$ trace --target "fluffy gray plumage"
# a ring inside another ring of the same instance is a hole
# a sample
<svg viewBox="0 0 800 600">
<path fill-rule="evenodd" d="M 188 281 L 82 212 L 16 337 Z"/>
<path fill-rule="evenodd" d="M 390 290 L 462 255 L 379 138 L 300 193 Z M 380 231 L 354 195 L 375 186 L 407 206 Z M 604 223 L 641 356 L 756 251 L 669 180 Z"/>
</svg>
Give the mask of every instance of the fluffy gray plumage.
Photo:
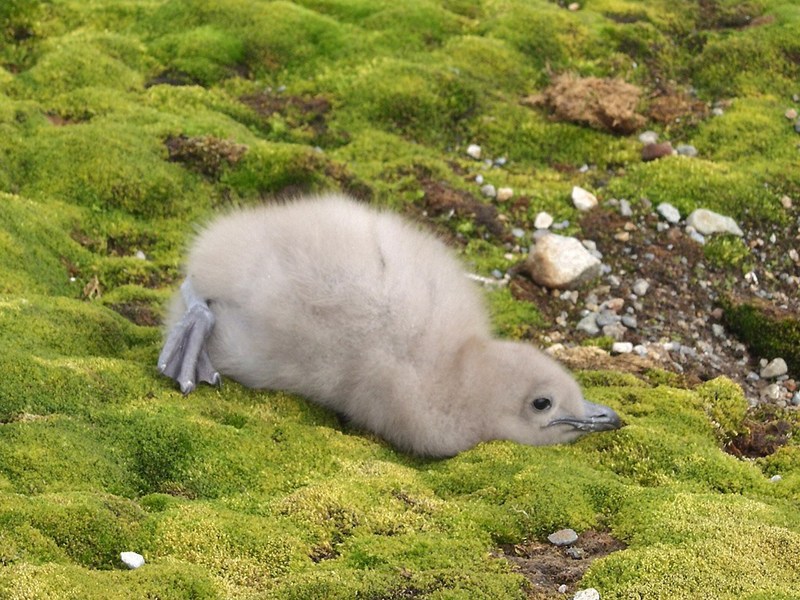
<svg viewBox="0 0 800 600">
<path fill-rule="evenodd" d="M 503 439 L 534 445 L 568 442 L 587 432 L 620 427 L 619 418 L 610 408 L 585 401 L 575 380 L 556 362 L 530 345 L 493 339 L 479 289 L 465 277 L 460 263 L 440 241 L 391 213 L 376 211 L 343 196 L 327 196 L 237 211 L 216 220 L 198 236 L 189 253 L 186 282 L 174 300 L 167 323 L 170 333 L 158 362 L 161 371 L 177 380 L 187 394 L 198 380 L 216 383 L 220 372 L 248 386 L 296 392 L 343 415 L 357 425 L 375 433 L 402 450 L 421 455 L 450 456 L 486 440 Z"/>
</svg>

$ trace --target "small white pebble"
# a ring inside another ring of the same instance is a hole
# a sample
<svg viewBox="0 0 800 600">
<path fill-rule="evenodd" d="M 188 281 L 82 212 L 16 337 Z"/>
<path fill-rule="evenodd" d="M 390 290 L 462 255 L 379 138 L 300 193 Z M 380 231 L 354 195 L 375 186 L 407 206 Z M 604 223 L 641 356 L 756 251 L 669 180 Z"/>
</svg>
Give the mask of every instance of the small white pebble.
<svg viewBox="0 0 800 600">
<path fill-rule="evenodd" d="M 478 160 L 481 158 L 481 153 L 482 151 L 480 146 L 476 144 L 470 144 L 467 148 L 466 153 L 472 158 Z"/>
<path fill-rule="evenodd" d="M 592 588 L 581 590 L 575 593 L 572 600 L 600 600 L 600 594 L 596 589 Z"/>
<path fill-rule="evenodd" d="M 597 206 L 598 202 L 596 196 L 587 190 L 578 186 L 574 186 L 571 195 L 574 206 L 581 211 L 587 211 Z"/>
<path fill-rule="evenodd" d="M 146 260 L 147 258 L 144 252 L 140 250 L 137 250 L 135 254 L 135 257 L 138 259 L 142 260 Z"/>
<path fill-rule="evenodd" d="M 778 474 L 775 474 L 777 475 L 773 475 L 770 479 L 770 482 L 774 483 L 778 482 L 782 480 L 782 476 Z"/>
<path fill-rule="evenodd" d="M 536 229 L 549 229 L 553 223 L 554 219 L 549 213 L 543 211 L 538 213 L 534 221 L 534 225 Z"/>
<path fill-rule="evenodd" d="M 628 354 L 632 352 L 634 347 L 631 342 L 614 342 L 612 345 L 612 354 Z"/>
<path fill-rule="evenodd" d="M 483 175 L 479 174 L 475 177 L 475 182 L 480 185 L 481 185 L 484 183 L 484 179 Z"/>
<path fill-rule="evenodd" d="M 137 569 L 145 564 L 145 560 L 143 556 L 135 552 L 121 552 L 120 557 L 121 561 L 130 569 Z"/>
<path fill-rule="evenodd" d="M 566 593 L 568 589 L 567 585 L 563 584 L 561 584 L 558 588 L 558 592 L 562 594 L 564 594 Z"/>
</svg>

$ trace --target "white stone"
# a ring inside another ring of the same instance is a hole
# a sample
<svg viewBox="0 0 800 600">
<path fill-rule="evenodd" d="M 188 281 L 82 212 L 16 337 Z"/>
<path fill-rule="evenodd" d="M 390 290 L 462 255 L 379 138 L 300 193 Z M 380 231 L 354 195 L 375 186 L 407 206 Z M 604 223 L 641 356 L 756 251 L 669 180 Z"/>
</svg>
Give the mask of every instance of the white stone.
<svg viewBox="0 0 800 600">
<path fill-rule="evenodd" d="M 687 225 L 692 227 L 701 234 L 706 235 L 716 233 L 728 233 L 739 236 L 743 236 L 743 232 L 732 218 L 714 212 L 706 209 L 695 209 L 687 218 Z"/>
<path fill-rule="evenodd" d="M 480 160 L 482 151 L 480 146 L 476 144 L 470 144 L 467 148 L 466 152 L 472 159 Z"/>
<path fill-rule="evenodd" d="M 509 187 L 502 187 L 497 189 L 496 198 L 498 201 L 505 201 L 510 199 L 513 195 L 513 189 Z"/>
<path fill-rule="evenodd" d="M 601 596 L 597 590 L 593 588 L 589 588 L 587 589 L 581 590 L 575 593 L 572 600 L 600 600 Z"/>
<path fill-rule="evenodd" d="M 784 388 L 777 384 L 773 383 L 768 385 L 761 390 L 760 393 L 761 399 L 772 402 L 777 402 L 783 398 L 784 392 Z"/>
<path fill-rule="evenodd" d="M 777 475 L 773 475 L 770 479 L 770 482 L 774 483 L 778 482 L 782 480 L 782 476 L 778 474 L 775 474 Z"/>
<path fill-rule="evenodd" d="M 659 214 L 666 220 L 670 223 L 675 224 L 680 221 L 680 213 L 677 208 L 666 202 L 663 202 L 658 205 L 656 209 Z"/>
<path fill-rule="evenodd" d="M 637 279 L 632 286 L 632 290 L 637 296 L 641 297 L 645 295 L 649 289 L 650 285 L 648 281 L 644 279 Z"/>
<path fill-rule="evenodd" d="M 633 352 L 633 344 L 630 342 L 613 342 L 611 350 L 612 354 L 628 354 Z"/>
<path fill-rule="evenodd" d="M 130 569 L 137 569 L 145 564 L 145 560 L 143 556 L 135 552 L 121 552 L 120 557 L 121 561 Z"/>
<path fill-rule="evenodd" d="M 534 221 L 534 227 L 537 229 L 549 229 L 552 224 L 553 224 L 554 220 L 552 216 L 548 213 L 543 211 L 538 213 Z"/>
<path fill-rule="evenodd" d="M 579 210 L 583 211 L 587 211 L 597 206 L 598 202 L 596 196 L 587 190 L 578 186 L 574 186 L 571 195 L 574 206 Z"/>
<path fill-rule="evenodd" d="M 494 198 L 496 197 L 497 193 L 494 185 L 490 184 L 487 184 L 481 187 L 481 192 L 485 197 Z"/>
<path fill-rule="evenodd" d="M 601 262 L 589 253 L 578 239 L 554 234 L 548 234 L 540 238 L 532 249 L 526 262 L 527 269 L 535 282 L 548 288 L 567 289 L 572 289 L 584 282 L 600 275 L 601 271 Z"/>
<path fill-rule="evenodd" d="M 138 259 L 141 260 L 145 260 L 147 259 L 146 255 L 143 251 L 139 250 L 137 250 L 134 256 Z"/>
<path fill-rule="evenodd" d="M 788 373 L 788 367 L 784 359 L 780 358 L 775 358 L 762 368 L 759 375 L 763 378 L 768 379 L 776 378 Z"/>
<path fill-rule="evenodd" d="M 659 136 L 657 132 L 650 130 L 648 130 L 639 135 L 639 141 L 643 144 L 654 144 L 658 142 Z"/>
</svg>

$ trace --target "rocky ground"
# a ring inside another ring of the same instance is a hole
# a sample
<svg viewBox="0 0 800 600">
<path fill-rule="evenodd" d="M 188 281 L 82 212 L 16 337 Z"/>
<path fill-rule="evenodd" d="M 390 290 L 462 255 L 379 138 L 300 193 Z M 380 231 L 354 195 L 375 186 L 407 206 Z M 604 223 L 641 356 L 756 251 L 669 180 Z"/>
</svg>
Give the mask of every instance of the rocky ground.
<svg viewBox="0 0 800 600">
<path fill-rule="evenodd" d="M 495 270 L 495 281 L 485 280 L 486 285 L 509 285 L 514 297 L 533 302 L 553 326 L 537 334 L 539 343 L 570 365 L 580 368 L 597 368 L 597 354 L 579 350 L 587 345 L 604 348 L 614 355 L 613 369 L 639 371 L 655 366 L 681 375 L 688 385 L 723 375 L 741 384 L 752 407 L 764 405 L 794 408 L 800 407 L 798 384 L 782 356 L 758 355 L 732 332 L 724 307 L 727 302 L 760 302 L 773 308 L 777 313 L 790 316 L 800 314 L 800 209 L 788 195 L 781 199 L 786 225 L 764 227 L 754 223 L 738 225 L 729 218 L 714 213 L 732 232 L 699 233 L 687 218 L 667 203 L 654 206 L 646 197 L 633 202 L 614 198 L 599 202 L 592 193 L 577 187 L 572 200 L 583 212 L 578 237 L 589 256 L 596 257 L 599 276 L 590 281 L 550 282 L 534 273 L 524 260 L 506 272 Z M 510 228 L 518 243 L 506 242 L 509 256 L 523 256 L 526 238 L 534 245 L 547 233 L 558 233 L 570 223 L 557 223 L 545 212 L 535 218 L 540 228 L 532 231 Z M 719 258 L 705 246 L 716 243 L 724 248 L 726 243 L 741 255 L 734 261 Z M 492 190 L 478 178 L 486 195 L 513 194 L 513 190 Z M 570 272 L 577 267 L 566 265 L 552 267 Z M 491 225 L 494 213 L 482 219 Z M 434 195 L 444 196 L 441 190 L 434 190 Z"/>
</svg>

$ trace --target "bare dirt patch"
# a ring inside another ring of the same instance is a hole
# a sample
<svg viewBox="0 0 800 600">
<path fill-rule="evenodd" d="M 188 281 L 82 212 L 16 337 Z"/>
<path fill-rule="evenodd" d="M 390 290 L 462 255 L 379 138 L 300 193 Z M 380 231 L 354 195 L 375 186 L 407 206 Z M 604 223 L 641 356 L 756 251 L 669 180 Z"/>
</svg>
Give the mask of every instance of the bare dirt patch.
<svg viewBox="0 0 800 600">
<path fill-rule="evenodd" d="M 623 543 L 615 539 L 608 533 L 590 530 L 581 534 L 575 544 L 565 547 L 558 547 L 549 543 L 535 542 L 501 546 L 497 554 L 510 562 L 518 572 L 525 576 L 529 583 L 527 594 L 528 598 L 534 600 L 547 600 L 553 598 L 566 598 L 565 594 L 573 593 L 578 590 L 577 584 L 594 560 L 627 547 Z M 566 586 L 564 591 L 558 592 L 561 585 Z"/>
</svg>

